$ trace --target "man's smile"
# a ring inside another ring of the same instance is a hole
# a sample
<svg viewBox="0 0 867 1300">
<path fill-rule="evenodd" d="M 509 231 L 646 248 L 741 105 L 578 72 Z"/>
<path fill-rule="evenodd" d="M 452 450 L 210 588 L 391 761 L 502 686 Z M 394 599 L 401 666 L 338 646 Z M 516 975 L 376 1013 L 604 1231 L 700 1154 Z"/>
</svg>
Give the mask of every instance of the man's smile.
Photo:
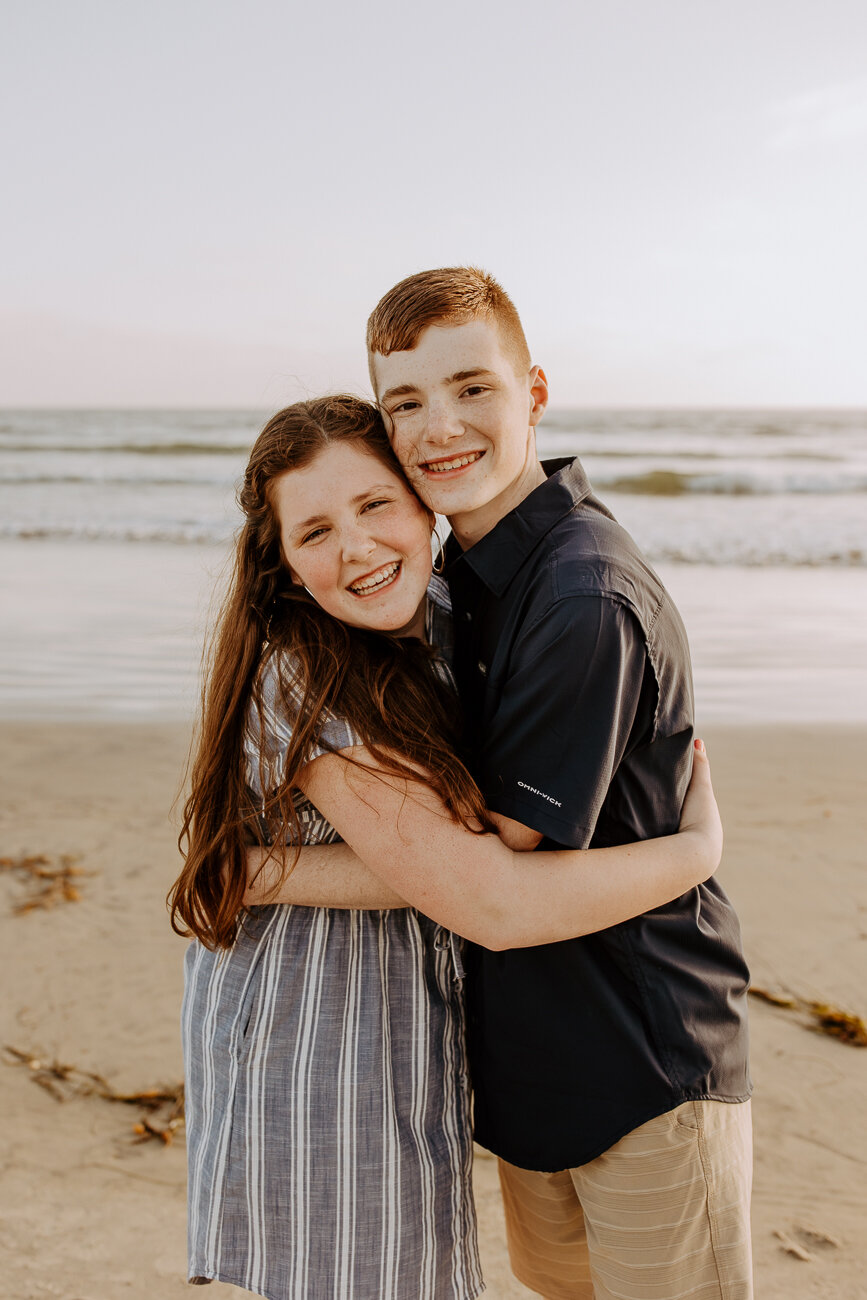
<svg viewBox="0 0 867 1300">
<path fill-rule="evenodd" d="M 482 451 L 472 451 L 452 457 L 425 461 L 420 466 L 424 472 L 439 475 L 455 473 L 480 460 L 486 453 Z"/>
</svg>

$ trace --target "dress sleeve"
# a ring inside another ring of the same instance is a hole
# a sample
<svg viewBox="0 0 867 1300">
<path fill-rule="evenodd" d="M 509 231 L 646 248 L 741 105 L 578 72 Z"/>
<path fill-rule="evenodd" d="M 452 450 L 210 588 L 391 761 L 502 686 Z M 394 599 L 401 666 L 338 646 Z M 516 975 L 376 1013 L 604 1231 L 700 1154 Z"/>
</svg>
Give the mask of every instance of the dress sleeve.
<svg viewBox="0 0 867 1300">
<path fill-rule="evenodd" d="M 248 784 L 260 798 L 274 789 L 282 782 L 287 750 L 303 703 L 303 690 L 296 661 L 285 653 L 270 657 L 261 670 L 260 685 L 263 716 L 251 701 L 244 742 Z M 306 761 L 312 761 L 323 754 L 363 744 L 362 739 L 344 718 L 329 712 L 325 714 Z"/>
<path fill-rule="evenodd" d="M 480 786 L 490 809 L 527 825 L 555 842 L 580 849 L 589 846 L 604 799 L 636 725 L 645 676 L 650 670 L 643 632 L 634 614 L 617 600 L 593 594 L 559 599 L 516 643 L 494 713 L 486 728 L 479 764 Z"/>
</svg>

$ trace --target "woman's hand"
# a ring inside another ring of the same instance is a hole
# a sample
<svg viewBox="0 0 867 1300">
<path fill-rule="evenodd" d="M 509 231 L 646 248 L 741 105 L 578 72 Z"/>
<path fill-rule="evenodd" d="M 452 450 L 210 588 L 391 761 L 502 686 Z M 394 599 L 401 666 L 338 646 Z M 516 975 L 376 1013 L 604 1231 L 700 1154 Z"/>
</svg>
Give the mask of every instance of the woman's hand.
<svg viewBox="0 0 867 1300">
<path fill-rule="evenodd" d="M 678 831 L 702 835 L 707 841 L 710 854 L 715 863 L 714 870 L 721 860 L 723 845 L 723 830 L 718 807 L 712 787 L 709 761 L 703 741 L 697 738 L 694 742 L 692 775 L 683 806 Z"/>
</svg>

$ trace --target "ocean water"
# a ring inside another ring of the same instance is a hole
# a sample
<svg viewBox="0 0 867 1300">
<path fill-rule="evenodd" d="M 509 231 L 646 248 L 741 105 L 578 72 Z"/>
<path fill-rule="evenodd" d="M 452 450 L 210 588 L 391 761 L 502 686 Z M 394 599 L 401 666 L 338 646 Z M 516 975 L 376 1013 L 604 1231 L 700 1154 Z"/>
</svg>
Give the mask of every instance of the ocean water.
<svg viewBox="0 0 867 1300">
<path fill-rule="evenodd" d="M 707 721 L 867 721 L 867 411 L 572 411 L 548 412 L 538 434 L 542 458 L 579 454 L 595 488 L 659 570 L 683 612 L 693 646 L 699 719 Z M 234 494 L 264 414 L 254 411 L 22 412 L 0 411 L 0 713 L 10 716 L 188 716 L 194 708 L 202 643 L 239 517 Z"/>
<path fill-rule="evenodd" d="M 651 559 L 693 564 L 867 566 L 867 412 L 585 411 L 549 411 L 538 433 L 542 458 L 580 454 L 593 486 L 636 537 Z M 0 537 L 78 539 L 125 542 L 224 543 L 239 521 L 233 498 L 250 447 L 264 420 L 261 412 L 38 412 L 0 412 Z"/>
</svg>

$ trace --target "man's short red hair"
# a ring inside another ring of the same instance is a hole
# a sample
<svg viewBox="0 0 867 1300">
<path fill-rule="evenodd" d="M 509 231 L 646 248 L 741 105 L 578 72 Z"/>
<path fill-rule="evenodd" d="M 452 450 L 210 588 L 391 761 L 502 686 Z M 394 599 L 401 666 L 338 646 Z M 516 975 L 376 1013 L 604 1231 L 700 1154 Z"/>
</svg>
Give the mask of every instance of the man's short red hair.
<svg viewBox="0 0 867 1300">
<path fill-rule="evenodd" d="M 401 281 L 385 294 L 369 317 L 367 328 L 368 357 L 371 368 L 375 353 L 386 356 L 393 352 L 411 350 L 417 345 L 421 333 L 431 325 L 459 325 L 475 319 L 491 320 L 496 324 L 504 349 L 514 364 L 516 373 L 525 373 L 530 369 L 531 359 L 520 318 L 512 301 L 497 281 L 485 271 L 472 266 L 440 268 L 417 273 Z"/>
</svg>

